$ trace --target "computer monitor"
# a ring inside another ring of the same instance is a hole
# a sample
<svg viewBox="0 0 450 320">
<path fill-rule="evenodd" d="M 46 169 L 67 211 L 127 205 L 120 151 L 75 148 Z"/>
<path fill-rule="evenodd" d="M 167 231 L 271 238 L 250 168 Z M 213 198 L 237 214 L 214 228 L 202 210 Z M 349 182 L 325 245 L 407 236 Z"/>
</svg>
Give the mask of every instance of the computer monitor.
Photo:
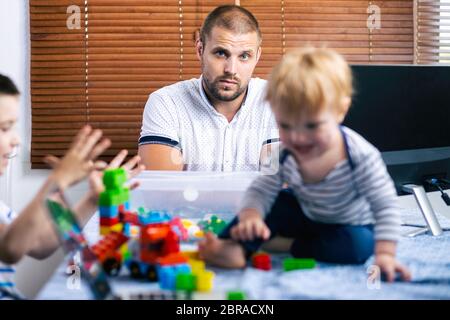
<svg viewBox="0 0 450 320">
<path fill-rule="evenodd" d="M 449 178 L 450 174 L 450 67 L 446 66 L 377 65 L 353 65 L 352 69 L 354 77 L 355 92 L 350 110 L 343 124 L 358 132 L 380 150 L 388 168 L 390 174 L 394 180 L 399 195 L 405 194 L 401 186 L 409 183 L 423 185 L 427 191 L 437 190 L 423 182 L 430 177 L 443 178 Z"/>
</svg>

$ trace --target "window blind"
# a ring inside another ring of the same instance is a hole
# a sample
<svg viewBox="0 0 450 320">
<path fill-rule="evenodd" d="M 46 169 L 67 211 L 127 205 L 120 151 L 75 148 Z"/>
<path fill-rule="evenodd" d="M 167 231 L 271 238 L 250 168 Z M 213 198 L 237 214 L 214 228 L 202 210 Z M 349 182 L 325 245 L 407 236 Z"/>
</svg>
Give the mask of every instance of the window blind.
<svg viewBox="0 0 450 320">
<path fill-rule="evenodd" d="M 31 153 L 32 168 L 43 168 L 42 157 L 47 154 L 63 155 L 74 135 L 82 125 L 88 123 L 102 130 L 114 142 L 103 159 L 108 160 L 122 148 L 129 149 L 131 155 L 136 154 L 143 109 L 150 93 L 166 85 L 199 76 L 201 71 L 194 48 L 195 34 L 207 14 L 218 5 L 236 3 L 250 10 L 258 19 L 263 33 L 262 56 L 255 71 L 255 76 L 266 78 L 272 67 L 286 51 L 303 45 L 326 46 L 337 49 L 352 63 L 414 63 L 414 43 L 423 43 L 414 36 L 414 0 L 389 1 L 305 0 L 243 0 L 239 1 L 195 0 L 30 0 L 31 66 L 32 136 Z M 368 28 L 368 19 L 375 14 L 368 8 L 379 8 L 380 28 Z"/>
</svg>

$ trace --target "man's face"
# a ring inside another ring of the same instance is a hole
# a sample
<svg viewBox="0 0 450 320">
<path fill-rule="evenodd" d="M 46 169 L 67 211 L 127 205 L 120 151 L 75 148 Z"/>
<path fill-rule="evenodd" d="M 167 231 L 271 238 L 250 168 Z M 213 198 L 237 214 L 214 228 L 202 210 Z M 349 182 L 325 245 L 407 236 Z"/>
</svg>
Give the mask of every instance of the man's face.
<svg viewBox="0 0 450 320">
<path fill-rule="evenodd" d="M 241 34 L 236 34 L 229 30 L 215 26 L 206 40 L 206 44 L 197 43 L 197 53 L 200 60 L 205 88 L 208 94 L 215 99 L 221 101 L 232 101 L 244 94 L 260 56 L 259 40 L 256 32 Z"/>
</svg>

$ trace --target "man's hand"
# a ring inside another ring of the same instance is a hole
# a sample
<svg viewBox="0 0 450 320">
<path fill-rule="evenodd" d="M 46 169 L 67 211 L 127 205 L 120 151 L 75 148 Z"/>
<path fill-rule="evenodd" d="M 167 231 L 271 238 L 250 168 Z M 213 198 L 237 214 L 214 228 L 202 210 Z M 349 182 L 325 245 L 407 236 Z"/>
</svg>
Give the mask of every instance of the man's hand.
<svg viewBox="0 0 450 320">
<path fill-rule="evenodd" d="M 239 219 L 239 223 L 231 229 L 231 237 L 235 240 L 240 240 L 244 241 L 253 240 L 256 238 L 261 238 L 265 240 L 268 240 L 270 236 L 270 231 L 263 219 L 261 214 L 255 209 L 251 208 L 248 208 L 241 211 L 238 215 Z"/>
</svg>

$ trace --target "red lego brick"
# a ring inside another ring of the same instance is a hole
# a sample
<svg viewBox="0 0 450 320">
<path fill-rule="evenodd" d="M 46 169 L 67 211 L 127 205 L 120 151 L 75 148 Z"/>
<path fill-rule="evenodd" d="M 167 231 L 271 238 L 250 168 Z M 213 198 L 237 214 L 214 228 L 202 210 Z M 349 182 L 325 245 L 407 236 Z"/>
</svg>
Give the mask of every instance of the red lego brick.
<svg viewBox="0 0 450 320">
<path fill-rule="evenodd" d="M 260 254 L 255 254 L 252 258 L 252 266 L 255 268 L 263 270 L 271 270 L 272 266 L 271 263 L 271 259 L 269 255 L 264 253 L 258 253 Z"/>
<path fill-rule="evenodd" d="M 100 217 L 100 225 L 103 226 L 112 226 L 119 223 L 120 221 L 119 217 L 114 218 L 110 218 Z"/>
<path fill-rule="evenodd" d="M 137 225 L 141 224 L 139 222 L 138 216 L 136 212 L 128 211 L 123 211 L 125 212 L 120 212 L 121 221 L 125 223 L 129 223 L 133 225 Z"/>
<path fill-rule="evenodd" d="M 166 256 L 158 258 L 157 261 L 158 264 L 162 266 L 169 265 L 174 265 L 179 264 L 186 263 L 189 261 L 188 260 L 182 253 L 178 252 L 174 253 L 172 253 Z"/>
</svg>

